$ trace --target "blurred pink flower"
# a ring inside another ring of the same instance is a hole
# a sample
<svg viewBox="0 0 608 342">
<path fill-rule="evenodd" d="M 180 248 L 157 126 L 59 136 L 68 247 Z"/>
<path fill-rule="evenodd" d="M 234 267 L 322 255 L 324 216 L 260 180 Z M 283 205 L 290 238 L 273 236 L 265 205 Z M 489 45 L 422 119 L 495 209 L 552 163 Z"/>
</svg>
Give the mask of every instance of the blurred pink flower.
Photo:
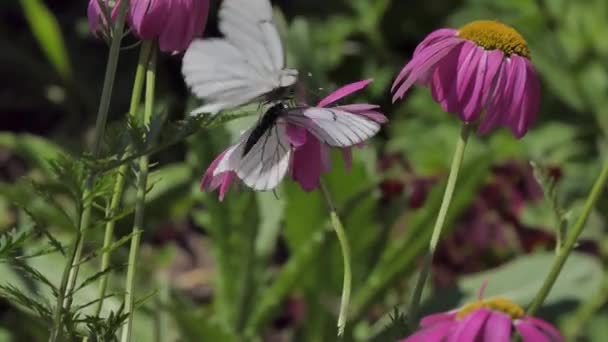
<svg viewBox="0 0 608 342">
<path fill-rule="evenodd" d="M 514 135 L 519 139 L 524 135 L 535 120 L 540 108 L 540 80 L 531 62 L 526 40 L 514 29 L 497 21 L 473 21 L 457 30 L 449 28 L 439 29 L 428 35 L 417 47 L 410 62 L 401 71 L 395 81 L 392 88 L 394 102 L 402 98 L 407 90 L 416 82 L 431 87 L 432 96 L 442 107 L 444 111 L 457 114 L 465 123 L 472 123 L 480 120 L 479 133 L 484 134 L 499 126 L 509 127 Z"/>
<path fill-rule="evenodd" d="M 526 315 L 523 309 L 518 305 L 503 298 L 492 298 L 484 300 L 481 299 L 466 305 L 461 308 L 441 313 L 428 315 L 421 320 L 421 330 L 400 342 L 436 342 L 453 341 L 498 342 L 510 342 L 513 328 L 518 332 L 524 342 L 562 342 L 563 338 L 557 330 L 550 324 L 543 320 Z"/>
<path fill-rule="evenodd" d="M 197 36 L 201 35 L 204 30 L 207 20 L 209 9 L 209 0 L 130 0 L 130 6 L 129 21 L 132 29 L 139 38 L 147 40 L 154 39 L 158 39 L 159 49 L 164 52 L 177 52 L 185 50 L 193 39 Z"/>
<path fill-rule="evenodd" d="M 331 171 L 331 160 L 329 146 L 322 143 L 309 131 L 302 127 L 288 124 L 288 132 L 294 141 L 295 150 L 291 170 L 291 177 L 300 184 L 303 190 L 308 191 L 312 191 L 318 187 L 321 174 Z M 360 81 L 346 85 L 333 92 L 319 102 L 317 107 L 326 107 L 345 97 L 363 89 L 369 85 L 372 81 L 371 79 Z M 350 104 L 352 105 L 334 106 L 333 108 L 340 109 L 352 113 L 365 116 L 381 124 L 388 122 L 386 117 L 378 111 L 379 106 L 368 104 Z M 352 153 L 351 148 L 342 148 L 346 169 L 350 169 L 352 161 Z"/>
<path fill-rule="evenodd" d="M 114 21 L 118 13 L 119 4 L 118 0 L 112 9 L 112 7 L 109 0 L 90 0 L 88 6 L 87 11 L 87 15 L 91 32 L 96 36 L 98 36 L 108 31 L 108 24 L 105 16 L 99 4 L 100 2 L 106 6 L 108 11 L 109 11 L 111 20 Z"/>
</svg>

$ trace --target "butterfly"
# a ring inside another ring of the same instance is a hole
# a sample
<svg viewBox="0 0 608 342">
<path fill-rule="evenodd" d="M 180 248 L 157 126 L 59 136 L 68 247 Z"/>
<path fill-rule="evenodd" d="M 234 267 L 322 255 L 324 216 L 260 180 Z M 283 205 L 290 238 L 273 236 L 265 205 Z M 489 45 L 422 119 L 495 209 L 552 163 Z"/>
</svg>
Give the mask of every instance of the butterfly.
<svg viewBox="0 0 608 342">
<path fill-rule="evenodd" d="M 182 69 L 186 84 L 190 87 L 194 94 L 205 101 L 204 105 L 194 110 L 191 114 L 199 114 L 203 113 L 214 114 L 226 109 L 230 109 L 254 102 L 266 102 L 284 99 L 297 81 L 298 71 L 285 68 L 285 51 L 278 31 L 273 21 L 272 6 L 268 0 L 224 0 L 219 11 L 219 27 L 225 38 L 199 39 L 192 42 L 184 55 Z"/>
<path fill-rule="evenodd" d="M 293 155 L 297 151 L 292 144 L 293 139 L 288 132 L 289 126 L 302 128 L 309 132 L 321 142 L 330 146 L 344 148 L 362 143 L 376 134 L 380 128 L 380 123 L 368 117 L 347 111 L 339 108 L 313 107 L 291 107 L 284 103 L 278 103 L 269 108 L 263 115 L 256 125 L 243 133 L 239 141 L 224 153 L 220 162 L 212 172 L 213 177 L 229 172 L 234 172 L 242 182 L 254 190 L 265 191 L 274 189 L 284 177 L 290 168 Z"/>
<path fill-rule="evenodd" d="M 347 109 L 290 105 L 287 96 L 296 84 L 298 72 L 285 66 L 285 51 L 272 17 L 272 6 L 268 0 L 224 0 L 219 11 L 219 27 L 225 38 L 198 39 L 191 44 L 184 55 L 182 71 L 186 82 L 194 94 L 205 101 L 204 105 L 191 113 L 196 114 L 204 113 L 213 114 L 255 102 L 270 105 L 254 126 L 244 132 L 238 142 L 216 159 L 204 177 L 204 184 L 218 185 L 222 175 L 235 173 L 246 185 L 256 190 L 272 190 L 278 185 L 290 168 L 295 147 L 289 133 L 295 126 L 308 131 L 324 144 L 336 147 L 349 147 L 361 143 L 377 133 L 380 128 L 380 123 L 364 115 L 359 115 Z"/>
</svg>

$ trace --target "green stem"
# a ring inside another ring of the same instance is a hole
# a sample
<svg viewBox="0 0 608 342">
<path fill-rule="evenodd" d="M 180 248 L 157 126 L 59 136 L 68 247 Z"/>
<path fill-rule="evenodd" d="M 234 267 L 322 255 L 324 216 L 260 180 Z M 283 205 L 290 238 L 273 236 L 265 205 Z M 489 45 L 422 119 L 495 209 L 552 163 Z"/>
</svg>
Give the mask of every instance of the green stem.
<svg viewBox="0 0 608 342">
<path fill-rule="evenodd" d="M 339 337 L 343 336 L 348 317 L 348 311 L 350 299 L 352 283 L 351 256 L 348 240 L 345 230 L 338 215 L 329 192 L 325 185 L 321 180 L 320 185 L 321 191 L 326 201 L 330 211 L 330 218 L 332 226 L 338 238 L 341 248 L 343 258 L 344 268 L 343 284 L 340 307 L 337 326 L 338 328 L 338 335 Z"/>
<path fill-rule="evenodd" d="M 552 266 L 541 288 L 535 297 L 527 312 L 530 315 L 534 315 L 543 303 L 550 292 L 562 269 L 568 257 L 576 245 L 577 241 L 585 226 L 587 220 L 604 189 L 608 180 L 608 161 L 606 161 L 600 174 L 594 184 L 585 204 L 582 212 L 572 229 L 568 230 L 567 234 L 562 247 L 557 254 Z"/>
<path fill-rule="evenodd" d="M 53 325 L 49 340 L 52 342 L 58 341 L 61 337 L 64 312 L 69 311 L 72 296 L 70 293 L 74 287 L 78 272 L 79 266 L 79 262 L 82 252 L 83 244 L 89 224 L 92 200 L 92 190 L 95 180 L 95 174 L 90 174 L 86 181 L 83 196 L 83 205 L 77 234 L 70 248 L 69 257 L 63 271 L 55 309 L 53 315 Z M 120 52 L 120 48 L 129 1 L 127 0 L 121 2 L 117 19 L 113 29 L 113 34 L 112 43 L 109 52 L 100 103 L 97 115 L 95 130 L 95 136 L 92 149 L 92 154 L 94 158 L 98 157 L 100 152 L 102 139 L 104 135 L 119 58 Z"/>
<path fill-rule="evenodd" d="M 131 241 L 128 264 L 125 294 L 125 311 L 128 315 L 127 321 L 125 327 L 123 328 L 121 342 L 127 342 L 131 341 L 134 307 L 135 275 L 136 277 L 137 259 L 141 238 L 141 232 L 143 231 L 145 208 L 145 199 L 147 191 L 147 182 L 149 167 L 149 161 L 148 156 L 142 156 L 139 160 L 139 170 L 137 180 L 137 193 L 134 222 L 133 227 L 133 235 Z M 153 50 L 151 55 L 146 74 L 146 88 L 145 95 L 144 116 L 142 122 L 145 126 L 149 127 L 154 108 L 154 98 L 156 79 L 156 65 L 157 55 L 156 50 Z"/>
<path fill-rule="evenodd" d="M 121 202 L 125 183 L 126 175 L 129 171 L 129 164 L 120 165 L 116 178 L 111 199 L 106 209 L 106 217 L 107 221 L 105 229 L 102 258 L 100 272 L 106 271 L 110 264 L 111 251 L 108 247 L 112 244 L 115 224 L 114 216 L 116 213 Z M 145 79 L 146 65 L 148 63 L 151 49 L 151 42 L 146 41 L 141 45 L 139 60 L 136 70 L 128 116 L 135 118 L 137 115 L 141 101 L 141 96 Z M 101 311 L 106 293 L 109 274 L 105 274 L 100 278 L 98 298 L 100 299 L 96 306 L 95 312 L 95 316 L 99 316 Z M 130 153 L 132 147 L 128 146 L 125 153 Z"/>
<path fill-rule="evenodd" d="M 433 230 L 428 250 L 424 258 L 423 266 L 416 283 L 411 299 L 408 310 L 408 322 L 417 322 L 418 311 L 424 287 L 432 266 L 433 257 L 438 245 L 447 214 L 452 198 L 460 169 L 462 164 L 467 143 L 471 128 L 468 124 L 463 124 L 455 150 L 446 187 L 440 208 Z"/>
</svg>

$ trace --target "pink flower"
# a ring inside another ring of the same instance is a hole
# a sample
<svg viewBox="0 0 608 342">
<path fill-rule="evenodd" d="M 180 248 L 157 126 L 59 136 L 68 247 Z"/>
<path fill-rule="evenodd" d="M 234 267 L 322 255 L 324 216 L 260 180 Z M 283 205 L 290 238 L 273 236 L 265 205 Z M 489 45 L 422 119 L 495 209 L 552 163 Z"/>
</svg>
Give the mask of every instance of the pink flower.
<svg viewBox="0 0 608 342">
<path fill-rule="evenodd" d="M 209 0 L 130 0 L 130 6 L 129 21 L 132 29 L 139 38 L 147 40 L 154 39 L 158 39 L 159 49 L 164 52 L 177 52 L 185 50 L 193 39 L 197 36 L 201 35 L 205 27 L 209 10 Z"/>
<path fill-rule="evenodd" d="M 323 108 L 367 86 L 372 80 L 367 80 L 350 84 L 339 89 L 321 101 L 317 107 L 286 108 L 287 111 L 294 110 L 300 121 L 292 119 L 287 116 L 280 116 L 276 121 L 277 134 L 285 137 L 286 142 L 289 146 L 289 152 L 275 160 L 276 165 L 285 165 L 285 169 L 277 166 L 277 170 L 285 170 L 289 169 L 293 179 L 298 182 L 305 191 L 312 191 L 318 186 L 320 175 L 330 170 L 330 165 L 329 147 L 316 136 L 308 122 L 300 119 L 306 118 L 306 109 Z M 253 129 L 251 129 L 242 134 L 240 141 L 226 150 L 215 159 L 204 174 L 201 183 L 201 191 L 220 189 L 219 200 L 223 199 L 231 184 L 238 178 L 236 170 L 246 157 L 242 156 L 244 146 Z M 353 105 L 334 106 L 330 108 L 365 117 L 379 129 L 379 125 L 387 121 L 386 117 L 378 111 L 378 106 L 367 104 L 351 104 Z M 271 182 L 252 182 L 251 187 L 257 190 L 268 190 L 274 188 L 283 177 L 282 173 L 277 171 L 277 177 L 272 177 Z M 343 150 L 347 165 L 350 165 L 351 155 L 350 147 Z M 261 161 L 256 163 L 250 161 L 249 165 L 260 164 Z M 259 180 L 257 176 L 251 179 Z"/>
<path fill-rule="evenodd" d="M 321 174 L 331 171 L 331 161 L 329 147 L 321 142 L 309 131 L 299 126 L 289 125 L 288 130 L 296 142 L 291 172 L 292 179 L 299 182 L 304 191 L 312 191 L 318 187 Z M 329 95 L 318 103 L 317 107 L 326 107 L 347 96 L 361 90 L 369 85 L 373 81 L 370 79 L 349 84 L 340 88 Z M 382 113 L 378 112 L 379 106 L 368 104 L 351 104 L 353 105 L 335 106 L 332 108 L 341 109 L 359 115 L 365 116 L 381 124 L 385 124 L 388 120 Z M 350 147 L 342 149 L 347 169 L 350 169 L 352 160 L 352 152 Z"/>
<path fill-rule="evenodd" d="M 87 11 L 87 15 L 91 32 L 96 36 L 109 32 L 108 24 L 104 12 L 99 4 L 100 0 L 90 0 L 88 6 Z M 110 15 L 111 20 L 114 21 L 118 15 L 119 3 L 118 1 L 112 9 L 108 0 L 101 0 L 101 3 L 105 5 Z"/>
<path fill-rule="evenodd" d="M 453 341 L 498 342 L 510 342 L 513 329 L 518 332 L 524 342 L 562 342 L 563 338 L 557 330 L 550 324 L 540 319 L 526 315 L 523 309 L 516 304 L 502 298 L 493 298 L 469 303 L 461 308 L 442 313 L 434 314 L 424 317 L 421 321 L 421 330 L 400 342 L 436 342 Z"/>
<path fill-rule="evenodd" d="M 444 111 L 456 114 L 466 123 L 480 122 L 479 133 L 484 134 L 499 126 L 509 127 L 514 135 L 519 139 L 524 135 L 535 120 L 540 107 L 540 81 L 531 62 L 526 41 L 516 30 L 497 21 L 474 21 L 457 30 L 448 28 L 436 30 L 430 34 L 417 46 L 412 59 L 402 70 L 393 84 L 393 102 L 402 98 L 406 91 L 416 82 L 430 87 L 434 100 L 441 104 Z"/>
</svg>

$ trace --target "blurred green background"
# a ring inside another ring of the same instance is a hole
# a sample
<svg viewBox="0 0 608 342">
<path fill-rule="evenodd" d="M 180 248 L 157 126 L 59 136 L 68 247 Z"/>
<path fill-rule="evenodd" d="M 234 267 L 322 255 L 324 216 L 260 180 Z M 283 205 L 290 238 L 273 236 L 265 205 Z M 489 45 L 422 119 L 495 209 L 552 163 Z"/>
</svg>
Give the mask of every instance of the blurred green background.
<svg viewBox="0 0 608 342">
<path fill-rule="evenodd" d="M 410 295 L 412 280 L 430 235 L 460 122 L 435 104 L 426 89 L 414 88 L 402 103 L 390 104 L 389 84 L 425 35 L 441 26 L 458 27 L 474 19 L 496 19 L 515 27 L 526 37 L 542 81 L 542 107 L 538 122 L 523 140 L 516 140 L 505 130 L 472 139 L 450 213 L 445 236 L 434 264 L 433 284 L 424 303 L 424 313 L 451 309 L 476 296 L 477 289 L 488 280 L 487 296 L 501 294 L 525 307 L 537 291 L 552 260 L 556 228 L 560 223 L 553 206 L 559 207 L 565 220 L 574 220 L 607 152 L 608 107 L 608 0 L 440 0 L 414 1 L 382 0 L 288 0 L 274 2 L 291 66 L 299 69 L 311 92 L 319 97 L 342 84 L 373 77 L 376 81 L 354 100 L 380 104 L 391 121 L 374 141 L 355 153 L 353 169 L 347 173 L 337 152 L 326 180 L 339 208 L 353 251 L 353 298 L 346 339 L 357 341 L 389 341 L 406 335 L 395 320 Z M 306 193 L 289 180 L 280 187 L 277 198 L 271 193 L 254 193 L 244 188 L 231 190 L 222 204 L 215 193 L 199 193 L 199 180 L 212 159 L 236 138 L 247 119 L 200 132 L 155 155 L 139 271 L 138 297 L 146 299 L 138 310 L 135 331 L 138 341 L 334 341 L 343 267 L 337 240 L 329 228 L 327 211 L 319 193 Z M 68 196 L 46 199 L 26 184 L 32 179 L 43 184 L 52 178 L 48 160 L 63 152 L 79 155 L 89 150 L 108 47 L 90 34 L 85 14 L 87 1 L 12 0 L 0 2 L 0 230 L 4 239 L 30 229 L 33 221 L 16 204 L 27 204 L 27 210 L 42 218 L 44 228 L 65 242 L 74 232 L 56 207 L 75 212 Z M 608 279 L 605 268 L 608 257 L 606 226 L 608 203 L 605 195 L 589 221 L 577 251 L 570 259 L 539 315 L 557 325 L 570 341 L 605 341 L 608 334 Z M 198 102 L 190 97 L 180 74 L 180 56 L 165 55 L 160 59 L 158 103 L 171 120 L 179 120 Z M 44 341 L 48 333 L 47 325 L 26 308 L 0 300 L 0 341 Z M 111 120 L 119 122 L 127 111 L 138 48 L 123 49 L 111 109 Z M 10 284 L 42 300 L 51 296 L 9 262 L 0 263 L 0 284 Z M 24 261 L 57 283 L 65 262 L 62 254 L 56 253 Z M 125 245 L 113 253 L 112 290 L 121 291 L 128 250 Z M 534 161 L 542 175 L 557 182 L 556 201 L 546 200 L 528 162 Z M 103 229 L 93 229 L 85 246 L 90 254 L 101 246 Z M 31 254 L 46 247 L 42 236 L 27 242 L 18 253 Z M 129 234 L 132 216 L 128 211 L 118 223 L 116 239 Z M 96 283 L 79 290 L 78 304 L 96 299 Z M 218 35 L 216 16 L 218 2 L 214 0 L 206 36 Z M 99 260 L 93 259 L 83 265 L 83 278 L 96 272 Z M 121 301 L 110 297 L 105 312 L 116 310 Z M 131 188 L 124 207 L 129 208 L 135 198 Z M 131 36 L 124 45 L 137 42 Z"/>
</svg>

